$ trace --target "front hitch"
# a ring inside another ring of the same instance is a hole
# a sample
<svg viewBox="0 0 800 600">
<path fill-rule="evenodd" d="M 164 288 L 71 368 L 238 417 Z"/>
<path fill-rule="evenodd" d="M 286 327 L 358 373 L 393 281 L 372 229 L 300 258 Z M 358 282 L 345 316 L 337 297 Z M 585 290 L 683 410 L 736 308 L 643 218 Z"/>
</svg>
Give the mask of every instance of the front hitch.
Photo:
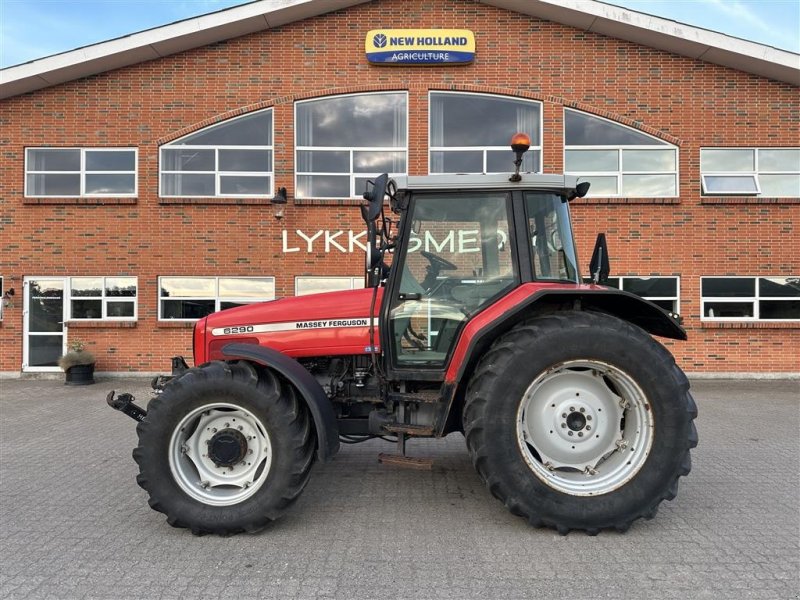
<svg viewBox="0 0 800 600">
<path fill-rule="evenodd" d="M 137 421 L 143 421 L 147 414 L 146 410 L 133 403 L 135 399 L 133 395 L 128 393 L 123 393 L 115 398 L 115 392 L 113 389 L 107 396 L 106 400 L 109 406 L 127 415 Z"/>
</svg>

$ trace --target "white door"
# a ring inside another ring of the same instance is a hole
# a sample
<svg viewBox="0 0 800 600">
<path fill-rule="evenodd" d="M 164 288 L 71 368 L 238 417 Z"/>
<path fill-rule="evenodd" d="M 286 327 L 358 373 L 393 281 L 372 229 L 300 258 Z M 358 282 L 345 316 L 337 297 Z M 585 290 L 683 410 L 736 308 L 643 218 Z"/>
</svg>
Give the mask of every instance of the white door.
<svg viewBox="0 0 800 600">
<path fill-rule="evenodd" d="M 66 339 L 64 326 L 66 310 L 65 301 L 65 278 L 51 277 L 25 277 L 24 282 L 24 327 L 23 350 L 23 371 L 32 372 L 59 371 L 57 360 L 66 351 Z"/>
</svg>

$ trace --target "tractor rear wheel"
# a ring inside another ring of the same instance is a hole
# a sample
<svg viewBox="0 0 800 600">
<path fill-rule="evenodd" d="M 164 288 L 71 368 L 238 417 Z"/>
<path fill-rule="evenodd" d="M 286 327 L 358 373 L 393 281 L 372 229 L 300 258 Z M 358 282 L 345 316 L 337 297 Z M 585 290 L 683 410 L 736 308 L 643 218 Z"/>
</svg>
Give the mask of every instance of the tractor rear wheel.
<svg viewBox="0 0 800 600">
<path fill-rule="evenodd" d="M 295 501 L 307 483 L 314 458 L 315 441 L 310 416 L 291 385 L 271 371 L 243 362 L 229 364 L 217 361 L 190 370 L 167 385 L 162 393 L 149 403 L 147 417 L 137 427 L 139 444 L 132 454 L 141 469 L 136 482 L 150 494 L 150 507 L 165 514 L 171 526 L 189 528 L 195 534 L 213 533 L 222 535 L 257 531 L 276 518 Z"/>
<path fill-rule="evenodd" d="M 609 315 L 587 312 L 565 311 L 535 318 L 519 325 L 499 338 L 477 366 L 468 388 L 464 412 L 465 435 L 473 463 L 490 490 L 514 514 L 525 517 L 533 526 L 551 526 L 564 535 L 575 528 L 593 535 L 605 527 L 625 531 L 638 517 L 653 518 L 661 501 L 677 494 L 678 478 L 691 470 L 690 449 L 698 443 L 695 426 L 696 406 L 689 392 L 689 383 L 669 352 L 640 328 Z"/>
</svg>

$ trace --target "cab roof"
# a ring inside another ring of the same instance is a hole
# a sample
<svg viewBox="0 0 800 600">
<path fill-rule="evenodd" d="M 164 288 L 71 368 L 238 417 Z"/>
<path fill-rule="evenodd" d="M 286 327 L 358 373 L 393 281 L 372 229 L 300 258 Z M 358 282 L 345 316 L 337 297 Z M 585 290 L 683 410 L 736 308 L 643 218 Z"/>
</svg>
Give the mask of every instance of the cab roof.
<svg viewBox="0 0 800 600">
<path fill-rule="evenodd" d="M 419 191 L 426 190 L 435 191 L 483 189 L 511 188 L 528 189 L 560 189 L 571 190 L 576 187 L 578 180 L 577 176 L 552 174 L 528 173 L 521 173 L 521 181 L 513 182 L 509 180 L 512 171 L 508 173 L 496 174 L 458 174 L 415 176 L 398 176 L 394 177 L 398 190 Z"/>
</svg>

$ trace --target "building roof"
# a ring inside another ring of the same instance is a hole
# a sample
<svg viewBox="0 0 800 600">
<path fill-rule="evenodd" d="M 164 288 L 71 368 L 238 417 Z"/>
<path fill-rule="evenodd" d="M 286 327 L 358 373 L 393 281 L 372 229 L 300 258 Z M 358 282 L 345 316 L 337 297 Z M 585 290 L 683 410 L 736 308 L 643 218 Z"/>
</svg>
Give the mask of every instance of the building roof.
<svg viewBox="0 0 800 600">
<path fill-rule="evenodd" d="M 249 3 L 64 52 L 0 70 L 0 99 L 14 96 L 62 83 L 275 27 L 367 2 L 372 0 L 257 0 Z M 800 86 L 800 55 L 788 51 L 592 0 L 476 0 L 482 3 L 619 39 Z"/>
</svg>

